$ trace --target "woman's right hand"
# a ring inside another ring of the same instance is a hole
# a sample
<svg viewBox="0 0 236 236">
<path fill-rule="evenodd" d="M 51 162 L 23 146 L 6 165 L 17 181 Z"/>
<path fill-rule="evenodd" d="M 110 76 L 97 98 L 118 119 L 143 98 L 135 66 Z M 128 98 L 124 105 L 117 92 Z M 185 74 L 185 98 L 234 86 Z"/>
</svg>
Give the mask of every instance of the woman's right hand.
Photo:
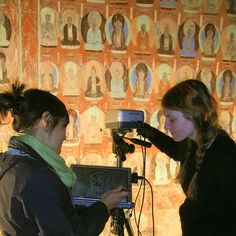
<svg viewBox="0 0 236 236">
<path fill-rule="evenodd" d="M 127 196 L 129 192 L 121 190 L 124 188 L 121 186 L 120 186 L 116 188 L 108 191 L 104 193 L 101 197 L 101 202 L 103 202 L 106 206 L 109 213 L 111 210 L 112 209 L 119 206 L 120 203 L 122 198 Z"/>
<path fill-rule="evenodd" d="M 144 137 L 144 138 L 148 138 L 150 137 L 152 132 L 153 132 L 153 127 L 146 123 L 142 123 L 142 128 L 138 128 L 136 132 L 137 132 L 137 135 L 140 135 Z"/>
</svg>

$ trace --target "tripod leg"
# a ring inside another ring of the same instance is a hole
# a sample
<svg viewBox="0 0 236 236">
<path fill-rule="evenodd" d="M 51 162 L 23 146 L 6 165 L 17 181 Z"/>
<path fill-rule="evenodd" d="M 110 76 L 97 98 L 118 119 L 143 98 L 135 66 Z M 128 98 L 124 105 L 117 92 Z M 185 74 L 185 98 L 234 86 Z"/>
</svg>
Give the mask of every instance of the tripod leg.
<svg viewBox="0 0 236 236">
<path fill-rule="evenodd" d="M 111 229 L 111 233 L 115 235 L 122 236 L 124 236 L 124 228 L 125 228 L 128 234 L 128 236 L 134 236 L 134 234 L 131 225 L 130 220 L 130 216 L 125 214 L 123 209 L 116 208 L 112 210 L 112 216 Z"/>
<path fill-rule="evenodd" d="M 124 223 L 125 217 L 123 209 L 117 208 L 113 209 L 112 208 L 111 214 L 112 218 L 111 227 L 111 233 L 115 235 L 122 236 L 124 236 Z"/>
<path fill-rule="evenodd" d="M 125 214 L 124 217 L 124 224 L 128 234 L 128 236 L 133 236 L 134 235 L 130 221 L 130 216 L 127 214 Z"/>
</svg>

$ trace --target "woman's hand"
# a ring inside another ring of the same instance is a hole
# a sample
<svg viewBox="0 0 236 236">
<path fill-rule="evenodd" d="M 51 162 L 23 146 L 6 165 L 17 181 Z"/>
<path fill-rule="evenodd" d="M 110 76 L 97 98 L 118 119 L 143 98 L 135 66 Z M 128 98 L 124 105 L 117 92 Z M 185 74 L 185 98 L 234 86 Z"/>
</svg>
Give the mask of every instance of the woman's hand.
<svg viewBox="0 0 236 236">
<path fill-rule="evenodd" d="M 106 206 L 109 212 L 110 212 L 110 210 L 114 208 L 119 206 L 120 203 L 122 198 L 127 196 L 128 194 L 128 192 L 121 189 L 124 187 L 120 186 L 116 188 L 108 191 L 104 193 L 101 197 L 101 202 L 103 202 Z"/>
<path fill-rule="evenodd" d="M 146 123 L 142 123 L 142 128 L 138 128 L 136 132 L 138 133 L 136 134 L 143 136 L 145 138 L 149 138 L 151 135 L 153 131 L 153 127 Z"/>
</svg>

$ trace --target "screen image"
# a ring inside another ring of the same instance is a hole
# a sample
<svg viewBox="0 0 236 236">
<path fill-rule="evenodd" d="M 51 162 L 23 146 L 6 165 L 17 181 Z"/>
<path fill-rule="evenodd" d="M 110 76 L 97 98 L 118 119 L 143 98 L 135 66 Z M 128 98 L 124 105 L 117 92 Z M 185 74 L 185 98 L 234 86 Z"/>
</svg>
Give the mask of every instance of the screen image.
<svg viewBox="0 0 236 236">
<path fill-rule="evenodd" d="M 101 166 L 75 165 L 73 165 L 72 168 L 75 173 L 77 177 L 76 183 L 73 187 L 71 193 L 75 204 L 85 205 L 89 205 L 100 199 L 101 195 L 107 191 L 122 185 L 125 190 L 129 192 L 128 196 L 123 198 L 121 202 L 121 208 L 129 208 L 132 206 L 131 197 L 131 168 L 124 168 Z"/>
</svg>

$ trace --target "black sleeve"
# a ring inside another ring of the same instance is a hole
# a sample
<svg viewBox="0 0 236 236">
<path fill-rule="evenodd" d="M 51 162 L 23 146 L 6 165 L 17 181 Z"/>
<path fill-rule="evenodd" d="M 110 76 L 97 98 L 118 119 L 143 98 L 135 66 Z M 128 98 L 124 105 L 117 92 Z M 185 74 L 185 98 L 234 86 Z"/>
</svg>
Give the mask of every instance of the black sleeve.
<svg viewBox="0 0 236 236">
<path fill-rule="evenodd" d="M 109 216 L 105 206 L 100 202 L 93 205 L 85 211 L 78 213 L 76 209 L 72 205 L 69 199 L 62 196 L 61 188 L 65 187 L 58 179 L 58 177 L 50 175 L 44 172 L 45 173 L 35 174 L 33 179 L 24 190 L 22 199 L 27 213 L 30 218 L 34 220 L 39 230 L 39 235 L 62 236 L 95 236 L 101 233 Z"/>
<path fill-rule="evenodd" d="M 217 152 L 214 156 L 218 156 L 217 159 L 218 160 L 217 165 L 217 174 L 218 178 L 217 179 L 222 197 L 222 201 L 226 201 L 231 207 L 231 211 L 236 222 L 236 200 L 235 202 L 236 196 L 236 145 L 233 140 L 229 140 L 231 141 L 226 142 L 223 144 L 218 143 L 217 148 Z"/>
<path fill-rule="evenodd" d="M 109 214 L 106 207 L 102 202 L 99 201 L 88 207 L 83 208 L 76 206 L 78 216 L 83 219 L 83 224 L 87 226 L 87 229 L 85 234 L 83 235 L 86 236 L 93 236 L 98 235 L 102 232 L 109 217 Z M 77 228 L 78 231 L 79 229 L 79 227 L 75 227 Z M 79 230 L 78 233 L 75 235 L 79 235 Z"/>
<path fill-rule="evenodd" d="M 176 161 L 183 161 L 183 160 L 185 156 L 183 155 L 185 150 L 187 149 L 187 140 L 186 140 L 179 142 L 174 141 L 171 137 L 165 134 L 159 130 L 153 127 L 148 128 L 150 129 L 148 136 L 149 141 L 156 146 L 159 150 L 163 152 L 170 157 Z"/>
<path fill-rule="evenodd" d="M 219 148 L 215 154 L 215 156 L 218 160 L 216 169 L 217 177 L 216 179 L 218 184 L 220 196 L 219 196 L 222 203 L 225 207 L 224 209 L 225 211 L 225 219 L 228 219 L 229 223 L 227 226 L 227 232 L 225 232 L 225 236 L 229 231 L 231 233 L 227 235 L 236 235 L 236 229 L 235 225 L 236 219 L 236 200 L 235 202 L 236 196 L 236 145 L 232 140 L 231 144 L 227 143 L 228 144 L 221 145 L 219 144 L 217 148 Z"/>
</svg>

